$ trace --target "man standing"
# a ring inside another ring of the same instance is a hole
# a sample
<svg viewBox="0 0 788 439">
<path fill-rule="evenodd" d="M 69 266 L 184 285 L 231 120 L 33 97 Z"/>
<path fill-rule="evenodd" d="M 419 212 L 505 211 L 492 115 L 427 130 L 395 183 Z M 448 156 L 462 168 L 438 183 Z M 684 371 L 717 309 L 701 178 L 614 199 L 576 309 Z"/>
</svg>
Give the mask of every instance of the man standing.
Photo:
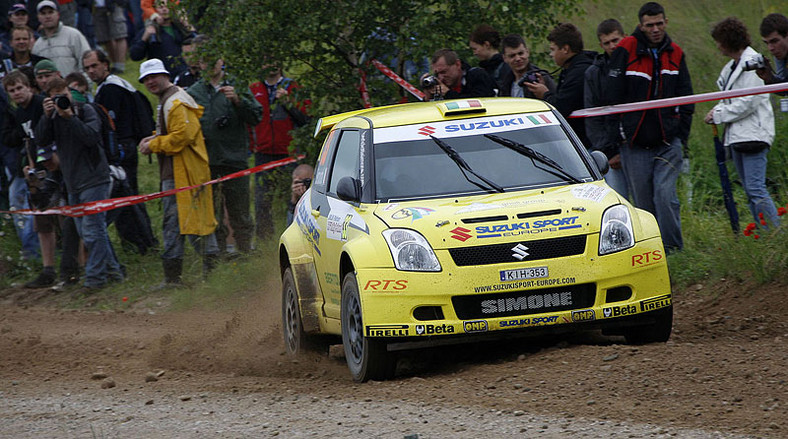
<svg viewBox="0 0 788 439">
<path fill-rule="evenodd" d="M 482 68 L 472 67 L 460 59 L 455 51 L 448 49 L 440 49 L 434 53 L 431 61 L 433 74 L 437 80 L 437 84 L 425 88 L 425 100 L 429 101 L 435 98 L 444 99 L 452 99 L 476 97 L 492 97 L 496 95 L 495 88 L 495 82 Z"/>
<path fill-rule="evenodd" d="M 669 252 L 681 250 L 683 246 L 680 217 L 680 207 L 676 189 L 676 184 L 682 165 L 682 153 L 689 136 L 694 105 L 681 106 L 624 113 L 620 118 L 627 145 L 621 148 L 621 160 L 635 206 L 653 213 L 657 219 L 665 249 Z M 609 71 L 604 89 L 611 99 L 612 104 L 667 98 L 693 94 L 691 80 L 682 49 L 671 41 L 665 30 L 668 23 L 663 7 L 654 1 L 642 5 L 638 15 L 640 24 L 631 36 L 624 38 L 611 56 Z"/>
<path fill-rule="evenodd" d="M 83 54 L 82 63 L 89 78 L 97 84 L 95 102 L 107 109 L 115 124 L 115 137 L 120 159 L 118 163 L 125 171 L 130 192 L 124 195 L 138 195 L 138 155 L 136 146 L 140 139 L 135 133 L 135 125 L 144 115 L 134 113 L 139 108 L 135 105 L 136 89 L 127 81 L 110 72 L 110 62 L 106 54 L 98 50 L 92 50 Z M 142 255 L 153 242 L 148 215 L 143 205 L 123 207 L 116 220 L 116 227 L 122 239 L 134 244 Z"/>
<path fill-rule="evenodd" d="M 622 141 L 619 128 L 619 116 L 611 115 L 585 118 L 586 133 L 590 142 L 589 146 L 591 150 L 599 150 L 607 155 L 610 167 L 605 179 L 609 186 L 625 198 L 629 198 L 629 193 L 626 178 L 621 167 L 621 161 L 619 152 Z M 608 73 L 610 56 L 621 41 L 626 35 L 620 22 L 614 19 L 608 19 L 601 22 L 597 28 L 597 36 L 603 52 L 596 57 L 592 66 L 587 69 L 585 73 L 584 106 L 590 108 L 606 105 L 607 101 L 602 84 Z"/>
<path fill-rule="evenodd" d="M 777 83 L 788 82 L 788 39 L 788 17 L 778 13 L 773 13 L 766 16 L 762 21 L 760 28 L 760 32 L 764 42 L 770 52 L 774 57 L 775 69 L 774 73 L 769 65 L 756 71 L 758 75 L 766 84 L 773 84 Z M 783 95 L 788 94 L 788 92 L 782 92 Z"/>
<path fill-rule="evenodd" d="M 62 75 L 66 75 L 75 71 L 81 71 L 81 57 L 84 52 L 90 50 L 90 46 L 84 36 L 76 29 L 61 23 L 57 4 L 50 0 L 44 0 L 37 4 L 38 18 L 41 24 L 41 36 L 34 44 L 32 53 L 52 60 L 57 66 Z"/>
<path fill-rule="evenodd" d="M 202 69 L 206 75 L 187 90 L 197 103 L 205 108 L 200 120 L 210 161 L 211 177 L 215 179 L 248 168 L 248 133 L 245 125 L 256 126 L 261 120 L 262 106 L 254 99 L 246 86 L 235 87 L 225 75 L 223 60 L 219 59 L 211 66 L 203 64 Z M 221 254 L 226 253 L 226 242 L 229 232 L 224 222 L 225 208 L 238 250 L 242 255 L 251 251 L 251 241 L 254 227 L 249 212 L 250 195 L 248 175 L 219 183 L 214 191 L 214 206 L 216 210 L 216 218 L 219 224 L 216 233 L 216 238 Z"/>
<path fill-rule="evenodd" d="M 582 119 L 570 119 L 569 115 L 574 111 L 583 108 L 584 78 L 586 69 L 592 64 L 592 60 L 583 52 L 583 42 L 581 33 L 577 27 L 570 23 L 561 23 L 554 28 L 547 37 L 550 49 L 550 55 L 561 70 L 555 92 L 550 92 L 543 78 L 536 82 L 525 82 L 524 84 L 538 99 L 542 99 L 555 106 L 558 111 L 568 120 L 569 124 L 578 136 L 583 144 L 588 147 L 589 143 L 585 130 L 585 125 Z"/>
<path fill-rule="evenodd" d="M 537 97 L 524 85 L 524 82 L 533 82 L 537 80 L 537 72 L 543 79 L 545 84 L 550 92 L 554 93 L 556 90 L 556 84 L 548 72 L 532 64 L 529 59 L 530 53 L 523 38 L 519 35 L 515 34 L 509 34 L 502 39 L 503 59 L 510 68 L 508 72 L 501 78 L 500 85 L 499 96 L 506 97 L 518 97 L 533 98 Z"/>
<path fill-rule="evenodd" d="M 34 71 L 36 85 L 42 94 L 46 94 L 46 89 L 48 91 L 49 83 L 56 78 L 63 78 L 55 63 L 48 59 L 45 59 L 35 64 Z"/>
<path fill-rule="evenodd" d="M 8 58 L 4 58 L 0 66 L 0 78 L 17 68 L 24 66 L 32 67 L 45 58 L 31 53 L 31 49 L 33 41 L 33 30 L 27 27 L 18 27 L 11 30 L 11 41 L 12 53 Z"/>
<path fill-rule="evenodd" d="M 156 135 L 144 138 L 139 145 L 139 151 L 144 155 L 158 154 L 161 184 L 162 191 L 204 183 L 210 180 L 209 164 L 199 118 L 204 110 L 190 95 L 170 82 L 170 73 L 165 69 L 161 60 L 153 59 L 141 63 L 139 80 L 152 93 L 158 96 L 160 101 Z M 214 212 L 211 186 L 205 186 L 163 198 L 163 231 L 164 249 L 162 256 L 165 280 L 164 284 L 176 285 L 181 284 L 184 248 L 184 236 L 188 236 L 196 251 L 203 256 L 203 272 L 205 276 L 214 265 L 218 251 L 214 231 L 217 224 Z"/>
<path fill-rule="evenodd" d="M 292 140 L 290 131 L 307 123 L 307 117 L 304 111 L 308 101 L 299 101 L 296 97 L 298 87 L 293 80 L 284 76 L 279 66 L 265 66 L 269 69 L 263 82 L 255 82 L 249 87 L 255 98 L 261 105 L 263 110 L 261 122 L 251 130 L 251 149 L 254 153 L 255 166 L 289 157 L 289 146 Z M 260 172 L 255 175 L 255 212 L 256 234 L 259 239 L 268 239 L 274 232 L 272 213 L 272 195 L 269 190 L 275 170 Z"/>
<path fill-rule="evenodd" d="M 38 122 L 35 133 L 36 145 L 44 147 L 54 142 L 57 146 L 60 167 L 69 197 L 69 204 L 73 205 L 109 199 L 110 191 L 110 180 L 109 169 L 102 145 L 100 120 L 93 107 L 86 105 L 74 105 L 66 83 L 62 78 L 55 78 L 48 84 L 47 97 L 43 102 L 44 114 Z M 106 229 L 106 213 L 100 212 L 76 218 L 77 230 L 85 245 L 88 253 L 85 270 L 86 274 L 84 292 L 90 294 L 103 287 L 109 282 L 122 281 L 124 277 L 121 267 L 117 260 Z"/>
<path fill-rule="evenodd" d="M 117 73 L 123 73 L 125 70 L 125 60 L 128 46 L 127 41 L 127 32 L 125 12 L 124 11 L 126 2 L 113 0 L 96 0 L 93 12 L 93 18 L 96 41 L 100 44 L 104 44 L 112 61 L 113 67 Z"/>
</svg>

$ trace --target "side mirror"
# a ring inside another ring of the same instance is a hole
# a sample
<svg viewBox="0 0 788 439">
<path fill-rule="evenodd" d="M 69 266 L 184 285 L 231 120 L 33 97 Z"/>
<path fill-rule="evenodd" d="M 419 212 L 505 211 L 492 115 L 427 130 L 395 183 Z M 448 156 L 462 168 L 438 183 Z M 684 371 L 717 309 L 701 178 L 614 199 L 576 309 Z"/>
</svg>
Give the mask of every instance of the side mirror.
<svg viewBox="0 0 788 439">
<path fill-rule="evenodd" d="M 352 177 L 347 176 L 340 179 L 337 185 L 337 195 L 340 200 L 351 202 L 360 202 L 361 191 L 360 182 Z"/>
<path fill-rule="evenodd" d="M 599 171 L 604 175 L 609 171 L 609 163 L 607 158 L 605 154 L 600 151 L 596 150 L 591 152 L 591 156 L 596 164 Z"/>
</svg>

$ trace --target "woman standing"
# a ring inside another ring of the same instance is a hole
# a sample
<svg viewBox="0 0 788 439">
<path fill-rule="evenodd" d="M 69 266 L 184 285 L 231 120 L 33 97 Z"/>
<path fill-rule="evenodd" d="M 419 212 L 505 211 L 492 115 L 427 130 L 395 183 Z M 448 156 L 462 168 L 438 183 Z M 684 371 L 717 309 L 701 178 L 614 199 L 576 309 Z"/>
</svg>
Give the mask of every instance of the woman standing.
<svg viewBox="0 0 788 439">
<path fill-rule="evenodd" d="M 731 147 L 733 161 L 741 180 L 748 198 L 749 208 L 756 222 L 763 218 L 769 227 L 780 226 L 776 207 L 766 187 L 767 154 L 775 135 L 773 110 L 767 93 L 722 100 L 705 116 L 706 123 L 725 124 L 724 144 Z M 721 53 L 732 59 L 723 68 L 717 81 L 720 90 L 741 89 L 765 85 L 754 70 L 747 66 L 763 56 L 750 47 L 750 39 L 746 26 L 737 18 L 729 17 L 716 24 L 711 33 Z"/>
</svg>

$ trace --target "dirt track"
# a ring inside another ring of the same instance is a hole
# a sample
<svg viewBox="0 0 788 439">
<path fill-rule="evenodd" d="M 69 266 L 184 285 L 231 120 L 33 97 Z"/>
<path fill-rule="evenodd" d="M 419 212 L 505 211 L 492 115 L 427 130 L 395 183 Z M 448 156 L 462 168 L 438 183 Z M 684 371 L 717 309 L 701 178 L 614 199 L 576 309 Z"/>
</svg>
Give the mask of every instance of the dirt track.
<svg viewBox="0 0 788 439">
<path fill-rule="evenodd" d="M 249 300 L 240 312 L 164 312 L 151 300 L 124 312 L 57 309 L 61 299 L 18 292 L 0 292 L 0 437 L 400 437 L 419 433 L 421 438 L 514 436 L 657 437 L 788 437 L 788 304 L 786 287 L 767 287 L 745 294 L 741 285 L 723 285 L 716 300 L 701 286 L 675 294 L 676 315 L 673 339 L 666 344 L 633 347 L 620 344 L 623 340 L 590 334 L 566 339 L 554 338 L 421 351 L 401 358 L 396 379 L 384 383 L 352 384 L 338 346 L 328 357 L 308 356 L 294 360 L 281 354 L 277 290 Z"/>
</svg>

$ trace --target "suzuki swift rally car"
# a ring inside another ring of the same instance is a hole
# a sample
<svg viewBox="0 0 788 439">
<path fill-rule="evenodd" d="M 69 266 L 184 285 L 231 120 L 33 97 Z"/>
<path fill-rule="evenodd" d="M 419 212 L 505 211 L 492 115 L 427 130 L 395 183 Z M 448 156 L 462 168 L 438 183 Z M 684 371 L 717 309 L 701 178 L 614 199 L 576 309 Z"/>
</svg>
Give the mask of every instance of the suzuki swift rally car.
<svg viewBox="0 0 788 439">
<path fill-rule="evenodd" d="M 283 328 L 286 350 L 292 354 L 325 343 L 326 335 L 340 336 L 353 380 L 384 379 L 393 375 L 397 350 L 498 337 L 503 338 L 540 330 L 602 329 L 605 334 L 622 335 L 631 343 L 667 341 L 672 328 L 672 301 L 666 259 L 655 217 L 632 206 L 603 182 L 608 160 L 600 152 L 588 153 L 564 120 L 548 103 L 525 99 L 493 98 L 416 103 L 361 110 L 321 119 L 318 130 L 330 129 L 319 156 L 312 184 L 296 206 L 293 224 L 281 235 L 279 251 L 283 286 Z"/>
</svg>

